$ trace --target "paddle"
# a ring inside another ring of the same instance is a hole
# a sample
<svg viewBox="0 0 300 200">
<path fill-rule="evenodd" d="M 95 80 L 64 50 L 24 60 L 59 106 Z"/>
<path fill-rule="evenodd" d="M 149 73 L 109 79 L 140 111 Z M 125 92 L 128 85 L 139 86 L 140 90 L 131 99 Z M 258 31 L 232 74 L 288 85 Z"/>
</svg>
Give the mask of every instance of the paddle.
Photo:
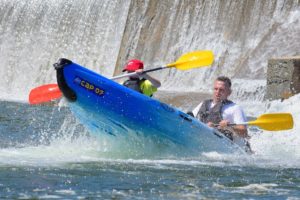
<svg viewBox="0 0 300 200">
<path fill-rule="evenodd" d="M 48 102 L 55 99 L 61 98 L 62 94 L 57 84 L 46 84 L 48 85 L 43 85 L 35 88 L 30 91 L 29 98 L 29 103 L 32 104 L 38 104 Z"/>
<path fill-rule="evenodd" d="M 293 118 L 291 114 L 289 113 L 271 113 L 269 114 L 264 114 L 258 117 L 256 120 L 243 123 L 239 124 L 229 124 L 232 125 L 252 125 L 257 126 L 262 129 L 265 130 L 272 131 L 276 131 L 292 129 L 293 127 Z"/>
<path fill-rule="evenodd" d="M 164 69 L 174 67 L 180 70 L 185 70 L 207 66 L 212 64 L 214 59 L 213 52 L 208 50 L 204 51 L 196 51 L 187 53 L 181 56 L 176 62 L 170 63 L 164 66 L 151 69 L 143 71 L 143 73 L 146 73 Z M 114 80 L 122 78 L 131 76 L 137 74 L 136 72 L 132 72 L 134 73 L 130 73 L 117 76 L 111 78 L 111 80 Z"/>
<path fill-rule="evenodd" d="M 180 70 L 186 70 L 199 67 L 207 66 L 212 64 L 214 57 L 212 51 L 205 50 L 207 51 L 196 51 L 187 53 L 181 56 L 176 62 L 168 64 L 165 66 L 147 70 L 143 71 L 143 73 L 145 73 L 159 70 L 174 67 Z M 38 87 L 31 90 L 29 97 L 29 103 L 32 104 L 36 104 L 48 102 L 52 100 L 60 98 L 62 95 L 57 84 L 46 84 L 48 85 L 43 85 Z M 131 76 L 137 73 L 133 72 L 135 73 L 131 73 L 113 77 L 110 79 L 113 80 L 125 77 Z"/>
</svg>

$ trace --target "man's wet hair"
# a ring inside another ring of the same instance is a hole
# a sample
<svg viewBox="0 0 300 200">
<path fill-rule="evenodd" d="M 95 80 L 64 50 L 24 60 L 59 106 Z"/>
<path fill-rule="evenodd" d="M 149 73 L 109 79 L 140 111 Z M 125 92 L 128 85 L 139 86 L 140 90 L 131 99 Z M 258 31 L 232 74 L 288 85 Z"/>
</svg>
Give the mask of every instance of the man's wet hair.
<svg viewBox="0 0 300 200">
<path fill-rule="evenodd" d="M 224 76 L 220 76 L 215 80 L 220 81 L 221 81 L 225 83 L 228 87 L 229 88 L 231 88 L 231 81 L 228 77 Z"/>
</svg>

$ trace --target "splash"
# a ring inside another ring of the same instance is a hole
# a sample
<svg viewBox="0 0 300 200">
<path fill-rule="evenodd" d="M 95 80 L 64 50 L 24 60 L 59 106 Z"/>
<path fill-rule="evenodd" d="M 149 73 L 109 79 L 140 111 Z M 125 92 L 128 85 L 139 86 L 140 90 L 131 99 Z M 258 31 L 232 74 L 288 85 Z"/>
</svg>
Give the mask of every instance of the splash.
<svg viewBox="0 0 300 200">
<path fill-rule="evenodd" d="M 271 161 L 279 165 L 288 166 L 300 166 L 300 150 L 299 146 L 300 142 L 300 136 L 299 138 L 300 129 L 298 121 L 300 117 L 300 96 L 299 94 L 291 98 L 282 102 L 278 100 L 270 102 L 266 102 L 264 107 L 257 108 L 257 113 L 287 112 L 291 113 L 293 117 L 294 121 L 294 127 L 292 130 L 273 132 L 263 131 L 259 133 L 252 136 L 251 143 L 256 152 L 258 158 L 267 161 Z"/>
</svg>

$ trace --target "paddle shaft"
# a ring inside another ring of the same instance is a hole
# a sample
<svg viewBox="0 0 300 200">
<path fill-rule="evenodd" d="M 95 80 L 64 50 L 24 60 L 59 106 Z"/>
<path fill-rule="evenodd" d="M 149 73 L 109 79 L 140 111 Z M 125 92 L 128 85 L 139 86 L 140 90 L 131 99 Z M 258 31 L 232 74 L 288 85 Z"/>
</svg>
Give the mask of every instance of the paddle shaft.
<svg viewBox="0 0 300 200">
<path fill-rule="evenodd" d="M 227 124 L 227 126 L 231 126 L 242 125 L 252 125 L 257 126 L 260 124 L 256 125 L 255 123 L 253 124 L 249 124 L 252 122 L 253 122 L 252 120 L 251 122 L 237 123 L 239 124 L 233 123 Z M 214 124 L 214 126 L 219 126 L 219 124 Z M 255 122 L 256 121 L 254 121 L 254 122 Z"/>
<path fill-rule="evenodd" d="M 248 123 L 246 122 L 244 123 L 238 123 L 240 124 L 233 123 L 227 124 L 227 126 L 231 126 L 232 128 L 232 126 L 241 125 L 248 125 Z M 213 124 L 214 127 L 216 127 L 220 126 L 220 124 Z"/>
<path fill-rule="evenodd" d="M 134 75 L 138 74 L 136 73 L 138 72 L 132 72 L 134 73 L 130 73 L 117 76 L 111 78 L 109 79 L 114 80 L 127 77 Z M 146 73 L 160 70 L 168 68 L 171 68 L 167 66 L 162 66 L 164 67 L 159 67 L 143 71 L 143 73 Z"/>
<path fill-rule="evenodd" d="M 232 123 L 228 124 L 228 126 L 232 126 L 241 125 L 248 125 L 248 123 L 246 122 L 244 123 L 238 123 L 240 124 Z"/>
</svg>

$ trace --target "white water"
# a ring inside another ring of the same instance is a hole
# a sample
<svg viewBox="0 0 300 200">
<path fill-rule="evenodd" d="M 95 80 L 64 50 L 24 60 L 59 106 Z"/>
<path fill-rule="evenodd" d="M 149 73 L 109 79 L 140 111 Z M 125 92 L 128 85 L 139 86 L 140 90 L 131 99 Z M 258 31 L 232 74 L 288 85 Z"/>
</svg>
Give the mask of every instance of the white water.
<svg viewBox="0 0 300 200">
<path fill-rule="evenodd" d="M 143 31 L 149 16 L 138 18 L 141 14 L 137 12 L 136 16 L 139 20 L 131 23 L 126 21 L 130 11 L 130 1 L 79 1 L 75 0 L 66 2 L 58 0 L 43 1 L 37 0 L 26 2 L 18 0 L 0 0 L 0 76 L 0 98 L 15 101 L 26 101 L 30 89 L 42 84 L 55 82 L 55 75 L 52 65 L 59 57 L 66 57 L 105 75 L 112 76 L 119 56 L 121 56 L 120 64 L 124 62 L 125 56 L 118 52 L 126 51 L 130 56 L 140 56 L 148 66 L 172 62 L 183 53 L 190 51 L 202 49 L 210 49 L 214 51 L 215 57 L 215 63 L 209 68 L 202 68 L 185 72 L 172 70 L 154 74 L 161 79 L 165 90 L 188 91 L 197 91 L 206 92 L 210 90 L 212 78 L 221 74 L 227 75 L 233 79 L 234 92 L 231 98 L 243 106 L 248 116 L 258 116 L 263 113 L 280 112 L 288 112 L 293 115 L 295 123 L 294 129 L 288 131 L 253 133 L 250 141 L 255 154 L 247 157 L 238 155 L 224 155 L 211 152 L 185 162 L 183 164 L 220 164 L 292 167 L 300 167 L 300 129 L 298 123 L 300 116 L 300 96 L 297 95 L 283 102 L 277 101 L 264 101 L 267 59 L 274 57 L 300 55 L 300 10 L 298 1 L 293 1 L 289 4 L 279 0 L 274 2 L 264 3 L 260 1 L 253 1 L 248 12 L 242 10 L 248 7 L 233 0 L 223 4 L 219 1 L 208 1 L 204 4 L 197 2 L 195 7 L 185 7 L 181 1 L 167 2 L 168 6 L 162 6 L 155 16 L 160 16 L 165 13 L 167 19 L 164 37 L 160 35 L 158 40 L 150 30 L 157 30 L 157 27 L 150 27 L 148 35 Z M 44 146 L 4 149 L 0 149 L 0 163 L 32 165 L 40 165 L 57 164 L 69 162 L 80 162 L 106 160 L 109 155 L 117 154 L 123 162 L 159 162 L 155 160 L 126 160 L 131 155 L 135 155 L 139 151 L 144 151 L 141 146 L 129 152 L 119 148 L 120 143 L 105 143 L 105 140 L 95 140 L 94 138 L 82 137 L 72 141 L 67 135 L 64 139 L 54 140 L 50 146 Z M 133 37 L 125 41 L 121 41 L 126 27 L 131 27 L 138 23 L 137 30 L 127 30 Z M 182 160 L 169 158 L 160 162 L 182 164 Z M 73 125 L 66 122 L 61 129 L 69 135 L 71 130 L 65 128 Z M 146 1 L 142 6 L 144 14 L 150 3 Z M 141 48 L 141 38 L 146 38 Z"/>
<path fill-rule="evenodd" d="M 78 0 L 67 1 L 55 0 L 44 1 L 40 0 L 25 1 L 17 0 L 0 0 L 0 70 L 0 98 L 18 101 L 27 101 L 29 91 L 33 88 L 43 84 L 56 82 L 55 73 L 52 64 L 62 57 L 67 58 L 107 76 L 111 76 L 121 68 L 127 60 L 134 57 L 144 60 L 147 68 L 175 61 L 182 54 L 191 51 L 206 49 L 212 50 L 215 55 L 215 63 L 210 67 L 184 71 L 174 69 L 152 73 L 163 82 L 162 90 L 191 91 L 207 92 L 210 87 L 212 79 L 219 75 L 226 75 L 234 79 L 251 81 L 251 87 L 246 90 L 256 90 L 260 85 L 255 85 L 266 79 L 267 63 L 268 59 L 275 57 L 300 55 L 300 10 L 299 1 L 286 1 L 282 0 L 272 1 L 209 1 L 205 2 L 193 1 L 188 2 L 178 1 L 166 1 L 162 2 L 148 1 L 141 3 L 134 1 L 100 1 L 92 0 L 83 2 Z M 243 92 L 238 85 L 237 90 Z"/>
<path fill-rule="evenodd" d="M 67 119 L 59 131 L 65 136 L 56 138 L 52 138 L 50 145 L 29 146 L 22 148 L 10 148 L 0 149 L 0 164 L 24 165 L 41 166 L 58 166 L 75 162 L 94 162 L 98 161 L 122 163 L 130 163 L 154 165 L 158 168 L 165 164 L 188 165 L 205 165 L 224 166 L 222 165 L 255 166 L 265 168 L 282 168 L 291 167 L 300 168 L 300 139 L 299 135 L 300 129 L 297 119 L 299 119 L 300 113 L 300 105 L 299 107 L 300 94 L 282 102 L 278 101 L 256 103 L 255 108 L 257 116 L 264 113 L 281 112 L 290 112 L 293 116 L 295 121 L 294 130 L 270 132 L 271 131 L 253 132 L 250 133 L 251 137 L 250 142 L 255 153 L 253 155 L 227 154 L 222 154 L 214 152 L 209 152 L 190 157 L 178 157 L 175 152 L 181 151 L 175 146 L 163 147 L 147 138 L 132 136 L 130 140 L 113 140 L 110 136 L 103 134 L 97 138 L 89 136 L 85 133 L 75 139 L 72 136 L 76 125 Z M 47 132 L 45 132 L 45 137 L 47 137 Z"/>
<path fill-rule="evenodd" d="M 0 98 L 14 100 L 27 101 L 28 95 L 31 89 L 40 85 L 48 83 L 56 83 L 56 76 L 53 64 L 60 58 L 65 57 L 86 66 L 92 66 L 94 70 L 107 76 L 111 76 L 113 72 L 124 29 L 130 1 L 83 1 L 73 0 L 69 1 L 59 0 L 51 0 L 47 1 L 39 0 L 26 1 L 18 0 L 0 0 L 0 74 L 2 78 L 0 80 Z"/>
</svg>

